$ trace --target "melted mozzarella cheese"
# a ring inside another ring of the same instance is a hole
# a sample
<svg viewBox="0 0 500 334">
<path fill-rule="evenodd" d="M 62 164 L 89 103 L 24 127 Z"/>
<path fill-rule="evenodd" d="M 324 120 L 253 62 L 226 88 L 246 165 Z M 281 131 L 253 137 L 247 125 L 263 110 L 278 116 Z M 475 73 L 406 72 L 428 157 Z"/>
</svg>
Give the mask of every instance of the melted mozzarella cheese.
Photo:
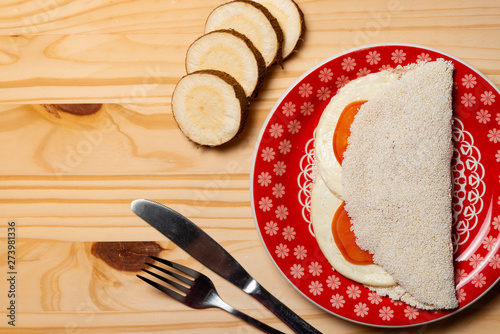
<svg viewBox="0 0 500 334">
<path fill-rule="evenodd" d="M 333 136 L 339 117 L 346 106 L 352 102 L 365 100 L 369 99 L 392 82 L 398 79 L 399 75 L 395 73 L 387 71 L 381 71 L 353 80 L 343 87 L 337 93 L 331 100 L 323 112 L 316 130 L 315 143 L 315 153 L 316 163 L 321 174 L 327 186 L 337 197 L 342 198 L 342 191 L 341 176 L 342 170 L 341 166 L 337 161 L 333 151 Z"/>
<path fill-rule="evenodd" d="M 353 280 L 363 284 L 380 287 L 388 287 L 396 284 L 392 277 L 381 267 L 375 264 L 365 265 L 358 265 L 348 262 L 343 256 L 335 243 L 331 229 L 332 220 L 335 213 L 342 201 L 329 191 L 322 178 L 318 175 L 314 183 L 311 198 L 311 215 L 313 227 L 316 239 L 321 250 L 333 268 L 343 275 Z"/>
</svg>

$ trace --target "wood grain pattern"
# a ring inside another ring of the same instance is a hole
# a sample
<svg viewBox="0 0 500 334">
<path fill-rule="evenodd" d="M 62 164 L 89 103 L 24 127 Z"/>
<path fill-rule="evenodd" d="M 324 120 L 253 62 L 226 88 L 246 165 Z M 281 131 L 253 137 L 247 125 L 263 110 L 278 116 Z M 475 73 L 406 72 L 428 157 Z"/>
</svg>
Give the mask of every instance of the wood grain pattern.
<svg viewBox="0 0 500 334">
<path fill-rule="evenodd" d="M 0 190 L 0 273 L 7 273 L 7 222 L 14 219 L 17 223 L 18 297 L 17 327 L 12 329 L 6 322 L 7 285 L 3 277 L 0 287 L 1 322 L 0 332 L 41 333 L 255 333 L 254 329 L 221 310 L 194 311 L 165 297 L 136 278 L 134 273 L 113 269 L 91 254 L 92 244 L 101 241 L 157 241 L 163 249 L 161 255 L 205 272 L 213 279 L 222 297 L 232 305 L 285 332 L 288 328 L 252 299 L 196 262 L 130 212 L 130 202 L 137 198 L 151 198 L 169 205 L 192 219 L 230 251 L 259 282 L 324 333 L 379 333 L 387 331 L 357 325 L 337 318 L 319 309 L 304 298 L 280 275 L 263 247 L 254 225 L 250 203 L 249 182 L 253 151 L 260 129 L 272 107 L 289 85 L 316 63 L 349 48 L 371 43 L 398 42 L 421 44 L 447 52 L 471 64 L 498 86 L 500 77 L 500 2 L 493 0 L 468 1 L 338 0 L 296 0 L 305 14 L 307 30 L 302 48 L 281 68 L 272 68 L 262 91 L 251 107 L 249 123 L 237 141 L 221 148 L 210 149 L 194 146 L 180 133 L 171 114 L 170 99 L 177 80 L 185 74 L 184 59 L 187 48 L 202 32 L 207 14 L 225 0 L 86 0 L 5 0 L 0 3 Z M 498 285 L 483 298 L 456 317 L 421 327 L 389 331 L 393 333 L 496 333 L 500 325 L 500 289 Z M 104 103 L 99 113 L 83 117 L 68 115 L 57 117 L 43 110 L 39 104 Z"/>
</svg>

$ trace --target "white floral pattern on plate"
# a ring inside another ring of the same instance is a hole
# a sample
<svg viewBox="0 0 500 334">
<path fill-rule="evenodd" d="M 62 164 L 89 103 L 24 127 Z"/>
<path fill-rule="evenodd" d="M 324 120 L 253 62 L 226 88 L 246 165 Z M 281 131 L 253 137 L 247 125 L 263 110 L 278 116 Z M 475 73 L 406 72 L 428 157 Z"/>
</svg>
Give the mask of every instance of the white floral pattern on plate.
<svg viewBox="0 0 500 334">
<path fill-rule="evenodd" d="M 335 315 L 362 324 L 389 327 L 402 327 L 428 323 L 454 314 L 476 300 L 497 282 L 500 276 L 500 197 L 498 187 L 500 168 L 500 110 L 498 89 L 476 70 L 456 58 L 422 46 L 389 44 L 367 46 L 330 58 L 307 72 L 292 85 L 277 103 L 266 121 L 255 149 L 252 176 L 252 204 L 256 224 L 264 244 L 277 267 L 296 289 L 313 302 Z M 310 219 L 310 191 L 313 180 L 314 150 L 314 132 L 322 111 L 339 88 L 358 77 L 384 69 L 424 60 L 428 61 L 443 58 L 453 61 L 455 66 L 453 103 L 455 118 L 453 135 L 455 144 L 453 161 L 454 191 L 454 226 L 453 241 L 455 246 L 457 295 L 460 301 L 460 308 L 454 311 L 438 312 L 423 311 L 378 295 L 334 271 L 317 246 Z"/>
</svg>

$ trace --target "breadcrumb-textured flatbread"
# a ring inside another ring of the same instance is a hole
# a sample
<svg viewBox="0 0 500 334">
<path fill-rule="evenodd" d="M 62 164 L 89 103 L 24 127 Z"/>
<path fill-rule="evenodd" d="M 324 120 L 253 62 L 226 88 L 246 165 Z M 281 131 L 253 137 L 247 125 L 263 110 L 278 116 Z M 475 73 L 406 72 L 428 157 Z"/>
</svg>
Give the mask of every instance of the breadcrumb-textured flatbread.
<svg viewBox="0 0 500 334">
<path fill-rule="evenodd" d="M 351 218 L 358 245 L 373 254 L 374 262 L 382 266 L 404 290 L 419 302 L 436 309 L 452 309 L 458 306 L 455 290 L 451 233 L 452 224 L 451 191 L 452 185 L 450 167 L 453 149 L 452 144 L 452 104 L 453 66 L 451 62 L 439 60 L 413 66 L 397 81 L 363 105 L 352 124 L 347 150 L 344 155 L 342 180 L 346 209 Z"/>
</svg>

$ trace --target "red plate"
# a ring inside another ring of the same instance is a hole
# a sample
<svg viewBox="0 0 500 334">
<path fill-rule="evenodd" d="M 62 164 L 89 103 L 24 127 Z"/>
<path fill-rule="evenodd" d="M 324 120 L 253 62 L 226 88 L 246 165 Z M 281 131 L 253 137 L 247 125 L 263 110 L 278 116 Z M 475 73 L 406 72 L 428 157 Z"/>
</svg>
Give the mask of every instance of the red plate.
<svg viewBox="0 0 500 334">
<path fill-rule="evenodd" d="M 500 279 L 500 198 L 499 194 L 500 152 L 500 91 L 481 73 L 457 58 L 423 46 L 402 44 L 368 45 L 351 50 L 326 60 L 302 75 L 277 102 L 262 128 L 255 150 L 251 181 L 252 205 L 257 227 L 265 247 L 278 268 L 294 287 L 315 304 L 337 316 L 359 323 L 373 326 L 398 327 L 425 324 L 454 314 L 476 301 Z M 423 311 L 375 294 L 363 286 L 335 272 L 320 250 L 313 233 L 310 218 L 311 173 L 314 162 L 314 132 L 322 112 L 339 88 L 355 78 L 387 68 L 441 57 L 453 61 L 455 67 L 453 104 L 455 117 L 454 135 L 455 151 L 453 162 L 454 184 L 454 224 L 455 266 L 457 289 L 460 306 L 458 310 L 445 312 Z"/>
</svg>

